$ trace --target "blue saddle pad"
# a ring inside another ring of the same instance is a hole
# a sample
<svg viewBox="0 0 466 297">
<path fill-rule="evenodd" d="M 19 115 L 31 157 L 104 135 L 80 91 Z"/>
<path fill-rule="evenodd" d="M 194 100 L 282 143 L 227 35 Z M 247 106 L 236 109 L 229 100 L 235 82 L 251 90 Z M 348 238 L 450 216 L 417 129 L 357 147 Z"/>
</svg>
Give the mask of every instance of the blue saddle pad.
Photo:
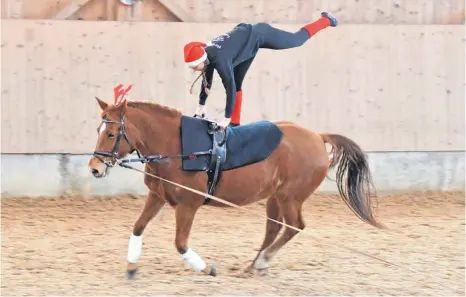
<svg viewBox="0 0 466 297">
<path fill-rule="evenodd" d="M 279 145 L 283 135 L 283 133 L 277 125 L 269 121 L 260 121 L 235 127 L 227 127 L 227 140 L 226 144 L 227 150 L 226 160 L 223 169 L 224 171 L 233 169 L 259 162 L 267 158 Z M 212 149 L 213 145 L 212 135 L 208 135 L 208 127 L 209 123 L 207 120 L 183 115 L 181 119 L 181 138 L 182 154 L 188 154 L 205 151 Z M 204 171 L 208 169 L 211 156 L 207 155 L 191 159 L 182 160 L 183 170 L 190 171 Z"/>
</svg>

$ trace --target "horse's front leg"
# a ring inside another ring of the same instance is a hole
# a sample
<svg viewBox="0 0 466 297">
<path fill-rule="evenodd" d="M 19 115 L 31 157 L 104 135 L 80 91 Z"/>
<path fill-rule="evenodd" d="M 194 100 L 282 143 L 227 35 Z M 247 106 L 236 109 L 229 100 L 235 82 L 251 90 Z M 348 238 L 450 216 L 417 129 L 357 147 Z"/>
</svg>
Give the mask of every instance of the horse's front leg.
<svg viewBox="0 0 466 297">
<path fill-rule="evenodd" d="M 137 263 L 141 255 L 142 247 L 143 233 L 147 225 L 158 213 L 161 209 L 165 203 L 165 201 L 160 193 L 156 192 L 150 191 L 144 206 L 143 210 L 134 225 L 132 233 L 130 237 L 128 245 L 127 258 L 127 274 L 130 279 L 136 274 L 138 267 Z"/>
<path fill-rule="evenodd" d="M 176 217 L 176 236 L 175 243 L 176 247 L 182 258 L 195 272 L 203 272 L 207 274 L 212 276 L 216 276 L 216 270 L 214 264 L 208 267 L 204 260 L 191 248 L 188 245 L 188 239 L 195 215 L 196 212 L 199 206 L 187 205 L 182 204 L 178 204 L 175 211 Z"/>
</svg>

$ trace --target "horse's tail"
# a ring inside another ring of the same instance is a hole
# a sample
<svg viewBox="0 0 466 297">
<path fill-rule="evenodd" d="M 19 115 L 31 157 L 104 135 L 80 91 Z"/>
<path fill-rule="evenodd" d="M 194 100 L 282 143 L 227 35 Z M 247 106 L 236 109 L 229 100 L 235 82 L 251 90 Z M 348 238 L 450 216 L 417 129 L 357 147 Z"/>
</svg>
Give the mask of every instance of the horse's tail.
<svg viewBox="0 0 466 297">
<path fill-rule="evenodd" d="M 333 157 L 329 166 L 330 170 L 339 163 L 336 174 L 336 181 L 338 189 L 342 199 L 357 216 L 363 221 L 377 228 L 384 228 L 384 226 L 376 220 L 372 207 L 372 197 L 375 197 L 375 192 L 369 167 L 366 155 L 358 145 L 350 139 L 341 135 L 333 134 L 321 134 L 324 142 L 332 145 L 332 149 Z"/>
</svg>

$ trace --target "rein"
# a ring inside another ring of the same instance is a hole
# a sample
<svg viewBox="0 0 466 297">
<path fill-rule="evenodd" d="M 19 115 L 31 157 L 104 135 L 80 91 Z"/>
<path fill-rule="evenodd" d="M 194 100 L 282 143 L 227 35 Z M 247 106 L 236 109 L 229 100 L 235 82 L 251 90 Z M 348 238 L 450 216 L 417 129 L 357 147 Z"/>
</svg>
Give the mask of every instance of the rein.
<svg viewBox="0 0 466 297">
<path fill-rule="evenodd" d="M 124 125 L 124 116 L 122 116 L 119 122 L 106 119 L 102 119 L 103 124 L 104 123 L 111 123 L 120 124 L 120 126 L 117 138 L 113 148 L 111 152 L 95 150 L 93 154 L 96 157 L 102 162 L 106 164 L 108 166 L 112 166 L 112 165 L 109 161 L 105 161 L 100 158 L 99 156 L 108 157 L 117 159 L 118 155 L 118 151 L 121 140 L 122 135 L 123 136 L 128 144 L 129 144 L 131 148 L 131 152 L 135 150 L 131 144 L 125 130 Z M 136 149 L 137 154 L 141 159 L 141 156 L 137 150 Z"/>
</svg>

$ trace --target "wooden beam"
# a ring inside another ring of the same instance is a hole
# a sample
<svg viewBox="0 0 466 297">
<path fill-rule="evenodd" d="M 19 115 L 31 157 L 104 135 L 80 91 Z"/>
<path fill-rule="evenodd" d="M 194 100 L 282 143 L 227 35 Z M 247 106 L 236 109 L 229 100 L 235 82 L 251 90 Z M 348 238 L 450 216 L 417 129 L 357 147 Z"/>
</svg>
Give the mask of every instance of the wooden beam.
<svg viewBox="0 0 466 297">
<path fill-rule="evenodd" d="M 64 20 L 69 18 L 70 17 L 75 13 L 83 6 L 87 4 L 90 0 L 72 0 L 66 7 L 55 15 L 54 19 L 60 19 Z"/>
<path fill-rule="evenodd" d="M 172 0 L 158 0 L 161 4 L 177 17 L 179 19 L 184 22 L 195 22 L 196 20 L 176 3 L 175 2 L 174 4 Z"/>
</svg>

